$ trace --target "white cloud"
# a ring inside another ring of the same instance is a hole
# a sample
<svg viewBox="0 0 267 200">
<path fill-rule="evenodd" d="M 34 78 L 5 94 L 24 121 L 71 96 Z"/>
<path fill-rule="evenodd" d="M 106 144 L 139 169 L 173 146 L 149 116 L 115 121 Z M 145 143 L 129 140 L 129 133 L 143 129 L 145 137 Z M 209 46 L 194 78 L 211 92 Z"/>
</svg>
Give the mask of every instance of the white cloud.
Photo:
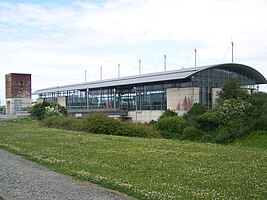
<svg viewBox="0 0 267 200">
<path fill-rule="evenodd" d="M 34 84 L 33 88 L 37 89 L 58 84 L 73 83 L 83 81 L 83 73 L 86 68 L 93 78 L 99 77 L 99 66 L 103 67 L 105 78 L 115 77 L 117 73 L 116 69 L 119 62 L 122 66 L 122 76 L 138 72 L 137 68 L 133 69 L 138 59 L 142 59 L 143 72 L 154 72 L 158 67 L 154 66 L 162 57 L 154 57 L 167 52 L 174 57 L 166 56 L 173 61 L 169 69 L 181 68 L 185 65 L 194 48 L 198 51 L 198 63 L 202 65 L 221 62 L 229 46 L 232 38 L 235 44 L 235 55 L 241 62 L 253 66 L 267 77 L 266 63 L 267 47 L 266 36 L 267 32 L 266 19 L 267 2 L 263 0 L 201 0 L 189 0 L 185 1 L 177 0 L 111 0 L 96 3 L 85 1 L 74 1 L 70 3 L 53 5 L 52 3 L 11 3 L 7 1 L 0 2 L 0 58 L 2 77 L 5 73 L 14 72 L 33 73 Z M 225 56 L 224 62 L 231 62 L 230 53 Z M 144 46 L 148 44 L 153 44 L 151 50 Z M 3 91 L 4 80 L 0 79 L 0 84 Z M 155 46 L 163 42 L 167 46 Z M 0 93 L 0 98 L 3 102 L 4 95 Z M 193 65 L 193 61 L 189 61 L 189 65 Z"/>
</svg>

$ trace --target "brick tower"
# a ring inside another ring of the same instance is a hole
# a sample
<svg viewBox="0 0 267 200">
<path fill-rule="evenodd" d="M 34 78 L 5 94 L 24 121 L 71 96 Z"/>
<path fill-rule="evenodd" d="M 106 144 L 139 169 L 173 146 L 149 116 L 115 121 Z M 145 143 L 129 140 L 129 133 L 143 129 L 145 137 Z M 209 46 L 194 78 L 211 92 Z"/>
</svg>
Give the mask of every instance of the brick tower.
<svg viewBox="0 0 267 200">
<path fill-rule="evenodd" d="M 6 87 L 6 114 L 8 115 L 12 115 L 19 114 L 27 112 L 28 108 L 31 107 L 31 74 L 25 74 L 12 73 L 5 75 Z"/>
</svg>

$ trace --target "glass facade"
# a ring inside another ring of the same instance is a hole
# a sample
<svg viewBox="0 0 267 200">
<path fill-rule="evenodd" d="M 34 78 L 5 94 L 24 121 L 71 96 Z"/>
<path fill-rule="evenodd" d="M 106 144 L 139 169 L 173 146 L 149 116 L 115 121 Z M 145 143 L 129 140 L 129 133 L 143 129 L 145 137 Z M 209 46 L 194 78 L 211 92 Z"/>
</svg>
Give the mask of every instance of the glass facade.
<svg viewBox="0 0 267 200">
<path fill-rule="evenodd" d="M 199 95 L 199 102 L 211 109 L 212 103 L 212 88 L 221 88 L 228 78 L 233 77 L 237 78 L 243 86 L 253 89 L 256 84 L 255 79 L 252 75 L 241 71 L 239 72 L 218 68 L 208 68 L 198 72 L 184 79 L 179 79 L 162 81 L 124 85 L 118 85 L 109 87 L 88 89 L 61 91 L 39 94 L 39 98 L 56 101 L 61 97 L 65 98 L 66 102 L 66 106 L 69 111 L 74 110 L 126 110 L 130 111 L 135 110 L 163 110 L 167 109 L 167 88 L 178 88 L 199 87 L 200 90 Z"/>
</svg>

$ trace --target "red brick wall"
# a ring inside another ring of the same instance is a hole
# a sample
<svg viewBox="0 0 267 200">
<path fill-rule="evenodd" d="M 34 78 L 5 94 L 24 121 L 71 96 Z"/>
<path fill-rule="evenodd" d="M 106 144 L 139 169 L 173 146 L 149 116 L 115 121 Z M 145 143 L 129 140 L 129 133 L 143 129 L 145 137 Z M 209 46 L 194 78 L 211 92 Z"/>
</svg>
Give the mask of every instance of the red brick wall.
<svg viewBox="0 0 267 200">
<path fill-rule="evenodd" d="M 12 74 L 8 74 L 5 76 L 6 80 L 6 98 L 29 98 L 31 95 L 31 74 L 24 74 L 10 73 Z"/>
</svg>

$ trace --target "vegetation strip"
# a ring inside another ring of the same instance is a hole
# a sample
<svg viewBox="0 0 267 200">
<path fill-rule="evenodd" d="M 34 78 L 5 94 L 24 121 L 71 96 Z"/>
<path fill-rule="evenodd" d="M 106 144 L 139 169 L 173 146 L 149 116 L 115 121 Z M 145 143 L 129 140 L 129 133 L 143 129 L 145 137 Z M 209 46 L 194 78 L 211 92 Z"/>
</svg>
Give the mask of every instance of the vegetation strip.
<svg viewBox="0 0 267 200">
<path fill-rule="evenodd" d="M 0 147 L 21 155 L 59 172 L 73 176 L 82 180 L 90 181 L 104 186 L 113 189 L 124 192 L 139 199 L 265 199 L 267 195 L 267 153 L 266 148 L 254 148 L 226 146 L 211 144 L 203 144 L 184 141 L 178 141 L 158 139 L 135 138 L 116 136 L 91 134 L 71 131 L 67 131 L 45 128 L 40 125 L 37 121 L 29 119 L 23 119 L 25 120 L 5 121 L 0 122 Z"/>
<path fill-rule="evenodd" d="M 242 88 L 239 80 L 233 78 L 229 78 L 217 95 L 216 103 L 214 108 L 208 108 L 200 103 L 194 103 L 190 109 L 182 116 L 178 116 L 175 110 L 167 109 L 156 121 L 152 121 L 148 124 L 143 124 L 121 121 L 117 119 L 109 117 L 103 113 L 91 113 L 84 119 L 69 117 L 66 108 L 61 106 L 55 102 L 45 101 L 35 104 L 31 110 L 31 116 L 43 122 L 44 125 L 48 127 L 76 131 L 81 131 L 91 133 L 136 137 L 159 138 L 186 140 L 208 143 L 230 144 L 239 140 L 255 134 L 259 131 L 267 132 L 267 93 L 251 90 L 249 94 L 247 89 Z"/>
</svg>

